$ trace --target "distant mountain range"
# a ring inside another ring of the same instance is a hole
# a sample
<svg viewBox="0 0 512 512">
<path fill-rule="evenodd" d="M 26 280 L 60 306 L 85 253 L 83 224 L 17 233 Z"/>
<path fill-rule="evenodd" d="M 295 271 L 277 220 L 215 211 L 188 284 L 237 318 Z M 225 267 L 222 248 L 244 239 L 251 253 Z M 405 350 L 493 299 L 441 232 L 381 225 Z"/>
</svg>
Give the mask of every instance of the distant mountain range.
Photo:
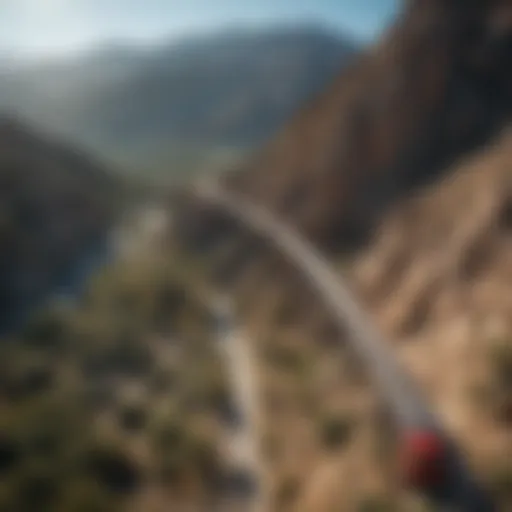
<svg viewBox="0 0 512 512">
<path fill-rule="evenodd" d="M 174 160 L 185 161 L 199 150 L 235 148 L 250 149 L 270 138 L 301 105 L 319 92 L 348 61 L 356 50 L 353 43 L 316 26 L 281 27 L 266 30 L 230 31 L 152 47 L 113 45 L 64 61 L 28 66 L 0 74 L 0 109 L 13 111 L 39 127 L 65 137 L 98 152 L 105 157 L 135 166 L 144 166 L 151 160 L 165 162 Z"/>
</svg>

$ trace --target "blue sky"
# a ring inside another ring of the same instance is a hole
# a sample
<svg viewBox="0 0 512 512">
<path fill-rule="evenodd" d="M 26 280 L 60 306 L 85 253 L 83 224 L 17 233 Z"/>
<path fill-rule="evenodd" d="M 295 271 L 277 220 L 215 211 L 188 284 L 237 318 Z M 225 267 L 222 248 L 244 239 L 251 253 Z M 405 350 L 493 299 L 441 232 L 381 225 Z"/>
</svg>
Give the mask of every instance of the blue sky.
<svg viewBox="0 0 512 512">
<path fill-rule="evenodd" d="M 148 41 L 164 38 L 172 38 L 215 30 L 228 25 L 263 25 L 269 23 L 303 21 L 322 21 L 362 40 L 371 40 L 392 20 L 399 6 L 399 0 L 0 0 L 0 49 L 4 52 L 21 52 L 31 55 L 42 55 L 68 53 L 106 41 L 131 39 Z"/>
</svg>

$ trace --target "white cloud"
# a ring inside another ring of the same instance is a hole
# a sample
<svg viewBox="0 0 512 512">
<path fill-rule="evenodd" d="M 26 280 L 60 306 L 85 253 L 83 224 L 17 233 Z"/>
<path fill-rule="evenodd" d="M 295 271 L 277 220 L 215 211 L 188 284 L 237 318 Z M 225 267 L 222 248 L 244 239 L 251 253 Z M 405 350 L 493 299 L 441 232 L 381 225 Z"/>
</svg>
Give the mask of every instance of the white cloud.
<svg viewBox="0 0 512 512">
<path fill-rule="evenodd" d="M 3 14 L 4 21 L 8 20 L 13 23 L 23 26 L 36 22 L 41 22 L 46 23 L 54 20 L 57 21 L 74 16 L 81 8 L 81 0 L 0 0 L 0 13 Z"/>
<path fill-rule="evenodd" d="M 84 4 L 83 0 L 0 0 L 0 47 L 11 48 L 18 52 L 39 55 L 67 52 L 71 52 L 89 43 L 94 37 L 94 27 L 89 23 L 89 19 L 83 11 Z"/>
<path fill-rule="evenodd" d="M 57 14 L 66 11 L 76 3 L 76 1 L 70 0 L 14 0 L 15 7 L 23 14 Z"/>
</svg>

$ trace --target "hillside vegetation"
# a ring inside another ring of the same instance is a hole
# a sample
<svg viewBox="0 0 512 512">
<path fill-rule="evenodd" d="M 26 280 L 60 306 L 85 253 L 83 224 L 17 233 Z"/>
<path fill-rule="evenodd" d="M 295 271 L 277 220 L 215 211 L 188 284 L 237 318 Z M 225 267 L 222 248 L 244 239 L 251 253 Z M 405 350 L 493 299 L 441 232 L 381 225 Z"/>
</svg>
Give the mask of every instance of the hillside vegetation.
<svg viewBox="0 0 512 512">
<path fill-rule="evenodd" d="M 50 304 L 31 320 L 22 332 L 0 344 L 0 400 L 2 413 L 0 423 L 0 510 L 7 512 L 92 510 L 97 511 L 167 511 L 170 505 L 207 511 L 220 498 L 223 470 L 218 450 L 220 410 L 228 396 L 219 362 L 215 355 L 209 316 L 195 292 L 197 288 L 189 266 L 168 256 L 133 260 L 106 269 L 94 279 L 83 299 L 73 309 L 57 302 Z"/>
<path fill-rule="evenodd" d="M 170 505 L 208 511 L 223 498 L 222 414 L 229 398 L 222 368 L 215 350 L 211 320 L 199 287 L 200 272 L 161 240 L 147 220 L 153 212 L 136 212 L 138 203 L 155 197 L 153 191 L 120 181 L 79 151 L 28 129 L 13 118 L 0 123 L 0 245 L 0 279 L 2 334 L 0 341 L 0 508 L 1 512 L 116 511 L 167 511 Z M 116 254 L 107 253 L 107 240 L 114 223 L 120 235 L 111 241 Z M 89 255 L 99 253 L 100 268 L 88 268 Z M 54 296 L 64 281 L 71 296 Z M 74 283 L 75 269 L 91 282 Z M 121 228 L 127 231 L 121 239 Z"/>
<path fill-rule="evenodd" d="M 3 117 L 0 121 L 0 325 L 3 330 L 28 304 L 60 283 L 70 270 L 94 251 L 98 251 L 119 206 L 119 189 L 114 181 L 101 166 L 77 151 L 31 131 L 14 119 Z"/>
</svg>

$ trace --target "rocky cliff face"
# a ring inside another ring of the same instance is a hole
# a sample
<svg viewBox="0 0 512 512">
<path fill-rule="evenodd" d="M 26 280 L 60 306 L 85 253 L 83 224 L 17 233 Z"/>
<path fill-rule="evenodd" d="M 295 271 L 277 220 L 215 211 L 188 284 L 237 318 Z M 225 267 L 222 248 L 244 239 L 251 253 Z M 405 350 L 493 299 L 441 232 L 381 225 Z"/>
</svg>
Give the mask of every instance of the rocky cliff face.
<svg viewBox="0 0 512 512">
<path fill-rule="evenodd" d="M 360 58 L 346 71 L 342 72 L 325 93 L 301 112 L 275 140 L 243 172 L 234 174 L 228 180 L 234 189 L 288 217 L 312 238 L 328 247 L 348 245 L 374 224 L 384 210 L 396 200 L 409 194 L 412 188 L 433 180 L 467 152 L 493 140 L 497 132 L 509 121 L 512 103 L 512 70 L 509 64 L 512 53 L 512 6 L 506 1 L 471 2 L 422 0 L 409 3 L 401 17 L 382 42 Z"/>
<path fill-rule="evenodd" d="M 512 170 L 511 110 L 512 106 L 512 3 L 505 1 L 416 0 L 407 3 L 401 17 L 381 42 L 341 73 L 325 93 L 296 116 L 282 133 L 255 158 L 222 179 L 225 187 L 279 214 L 324 250 L 335 269 L 341 260 L 348 282 L 428 396 L 433 407 L 464 448 L 481 479 L 492 489 L 501 511 L 511 507 L 510 480 L 512 401 L 512 336 L 510 291 L 512 284 Z M 277 340 L 286 330 L 275 323 L 272 299 L 278 287 L 288 307 L 293 308 L 293 343 L 305 338 L 316 347 L 327 337 L 313 329 L 317 301 L 296 290 L 284 271 L 272 274 L 264 269 L 245 286 L 243 294 L 250 299 L 247 316 L 259 332 L 267 328 Z M 239 229 L 203 205 L 186 202 L 176 220 L 186 240 L 206 246 L 214 240 L 231 235 L 243 245 Z M 319 505 L 337 494 L 343 483 L 320 475 L 315 484 L 304 483 L 304 496 L 314 496 L 310 510 L 331 510 L 333 505 Z M 336 474 L 354 474 L 357 464 L 370 460 L 363 447 L 353 444 L 350 453 L 337 456 Z M 337 504 L 342 509 L 352 509 L 348 502 L 353 486 L 347 484 Z M 333 393 L 344 401 L 357 394 L 346 387 Z M 325 466 L 325 460 L 319 457 L 317 469 Z"/>
</svg>

